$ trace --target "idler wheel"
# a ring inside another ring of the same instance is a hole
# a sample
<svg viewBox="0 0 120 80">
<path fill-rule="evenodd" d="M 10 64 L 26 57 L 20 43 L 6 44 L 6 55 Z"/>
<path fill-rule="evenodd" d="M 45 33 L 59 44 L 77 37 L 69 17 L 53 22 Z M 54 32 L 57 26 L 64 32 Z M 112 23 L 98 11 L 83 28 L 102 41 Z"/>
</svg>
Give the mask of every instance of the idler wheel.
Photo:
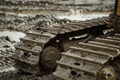
<svg viewBox="0 0 120 80">
<path fill-rule="evenodd" d="M 56 69 L 57 65 L 56 61 L 60 59 L 61 58 L 61 54 L 60 50 L 54 47 L 50 46 L 48 47 L 46 47 L 41 54 L 41 64 L 44 69 Z"/>
<path fill-rule="evenodd" d="M 116 74 L 114 69 L 110 66 L 105 66 L 107 67 L 102 68 L 98 74 L 98 80 L 116 80 Z"/>
</svg>

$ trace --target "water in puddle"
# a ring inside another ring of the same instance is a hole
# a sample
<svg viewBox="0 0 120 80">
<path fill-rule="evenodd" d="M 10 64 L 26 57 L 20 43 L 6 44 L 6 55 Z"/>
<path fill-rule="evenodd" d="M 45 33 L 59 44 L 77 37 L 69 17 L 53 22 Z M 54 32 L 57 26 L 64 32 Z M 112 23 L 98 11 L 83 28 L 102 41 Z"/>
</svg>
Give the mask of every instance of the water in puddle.
<svg viewBox="0 0 120 80">
<path fill-rule="evenodd" d="M 21 40 L 19 39 L 23 37 L 27 34 L 21 32 L 9 31 L 1 31 L 0 33 L 0 37 L 4 36 L 8 36 L 9 37 L 11 41 L 19 42 Z"/>
</svg>

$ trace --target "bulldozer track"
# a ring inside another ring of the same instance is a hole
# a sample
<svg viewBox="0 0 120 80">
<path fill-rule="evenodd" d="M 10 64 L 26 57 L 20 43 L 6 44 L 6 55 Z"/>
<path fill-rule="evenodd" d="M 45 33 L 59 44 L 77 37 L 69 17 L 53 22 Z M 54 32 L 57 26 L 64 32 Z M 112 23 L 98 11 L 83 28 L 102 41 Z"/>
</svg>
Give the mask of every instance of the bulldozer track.
<svg viewBox="0 0 120 80">
<path fill-rule="evenodd" d="M 26 33 L 26 37 L 19 39 L 22 41 L 19 43 L 20 44 L 15 46 L 16 50 L 16 54 L 12 57 L 16 60 L 17 65 L 16 65 L 18 69 L 21 69 L 28 72 L 36 74 L 39 74 L 43 71 L 39 72 L 42 68 L 46 69 L 50 68 L 50 70 L 54 70 L 56 66 L 56 62 L 55 61 L 59 59 L 60 59 L 60 52 L 58 52 L 62 50 L 61 47 L 62 40 L 63 42 L 65 38 L 69 39 L 70 37 L 79 36 L 85 34 L 90 34 L 98 32 L 103 30 L 106 29 L 106 26 L 108 22 L 108 18 L 104 17 L 102 18 L 98 18 L 90 20 L 75 22 L 74 22 L 59 26 L 47 27 L 40 27 L 39 30 L 35 30 Z M 54 58 L 55 60 L 49 59 L 48 61 L 48 57 L 52 55 L 55 55 L 51 58 Z M 99 62 L 93 62 L 99 64 L 103 65 Z M 58 53 L 58 54 L 51 52 L 52 51 L 54 51 Z M 46 50 L 49 53 L 47 54 L 46 55 Z M 50 52 L 51 54 L 51 55 L 49 54 Z M 20 65 L 23 64 L 22 66 Z M 50 49 L 51 51 L 49 51 Z M 94 53 L 96 53 L 95 51 Z M 99 54 L 101 54 L 100 52 Z M 54 66 L 53 64 L 54 62 Z M 40 66 L 41 64 L 41 68 Z M 34 72 L 33 70 L 34 68 Z M 104 57 L 104 54 L 103 55 Z M 107 54 L 106 55 L 107 57 Z M 51 64 L 53 65 L 50 65 Z"/>
<path fill-rule="evenodd" d="M 119 58 L 120 56 L 120 34 L 114 33 L 115 34 L 111 34 L 104 37 L 98 37 L 91 40 L 89 40 L 86 42 L 79 42 L 77 46 L 70 46 L 68 51 L 63 53 L 62 54 L 62 58 L 56 63 L 60 66 L 58 66 L 56 72 L 53 74 L 56 75 L 56 76 L 66 80 L 111 80 L 120 80 L 119 75 L 120 64 L 119 62 L 120 60 L 116 58 Z M 118 76 L 113 69 L 113 68 L 119 73 L 118 74 Z M 60 73 L 65 72 L 62 74 Z M 116 68 L 113 67 L 118 67 Z M 109 74 L 110 76 L 107 75 Z M 112 77 L 115 76 L 117 77 Z"/>
<path fill-rule="evenodd" d="M 0 51 L 0 70 L 4 70 L 0 72 L 0 79 L 5 80 L 48 80 L 49 76 L 45 76 L 49 74 L 51 75 L 49 80 L 58 80 L 55 78 L 53 79 L 53 76 L 65 80 L 120 80 L 120 76 L 119 78 L 120 72 L 120 33 L 115 33 L 120 31 L 119 30 L 119 15 L 117 11 L 117 6 L 118 0 L 116 0 L 114 12 L 115 13 L 110 16 L 111 20 L 105 17 L 99 18 L 83 21 L 73 22 L 66 24 L 66 23 L 70 21 L 64 20 L 66 21 L 59 20 L 53 16 L 53 17 L 42 16 L 46 18 L 44 19 L 42 18 L 40 14 L 46 14 L 50 13 L 51 14 L 66 13 L 68 12 L 68 14 L 80 12 L 83 13 L 83 12 L 96 11 L 110 11 L 106 9 L 112 7 L 108 5 L 102 6 L 104 5 L 98 3 L 99 8 L 96 5 L 96 9 L 90 9 L 89 11 L 89 7 L 94 5 L 86 4 L 83 5 L 75 4 L 75 2 L 71 3 L 64 4 L 60 2 L 52 1 L 24 1 L 26 2 L 18 1 L 12 1 L 6 0 L 8 1 L 1 0 L 3 1 L 0 1 L 1 6 L 0 11 L 1 9 L 1 29 L 6 29 L 22 31 L 26 33 L 25 37 L 20 39 L 20 42 L 14 47 L 16 48 L 15 52 L 6 50 L 4 51 Z M 9 67 L 13 67 L 13 65 L 19 70 L 11 71 L 7 71 L 7 73 L 4 69 Z M 26 15 L 23 17 L 18 13 L 29 14 L 30 17 L 27 18 Z M 85 5 L 87 6 L 85 10 L 80 6 L 84 6 Z M 113 26 L 115 30 L 110 30 Z M 104 32 L 105 29 L 110 29 L 108 30 Z M 33 13 L 35 17 L 31 17 L 33 16 Z M 78 43 L 76 45 L 76 42 L 80 42 Z M 105 9 L 101 8 L 105 7 Z M 13 22 L 12 19 L 9 18 L 13 18 Z M 73 42 L 76 41 L 75 43 Z M 3 46 L 6 47 L 8 46 Z M 119 7 L 119 3 L 118 6 Z M 119 8 L 118 9 L 119 12 Z"/>
</svg>

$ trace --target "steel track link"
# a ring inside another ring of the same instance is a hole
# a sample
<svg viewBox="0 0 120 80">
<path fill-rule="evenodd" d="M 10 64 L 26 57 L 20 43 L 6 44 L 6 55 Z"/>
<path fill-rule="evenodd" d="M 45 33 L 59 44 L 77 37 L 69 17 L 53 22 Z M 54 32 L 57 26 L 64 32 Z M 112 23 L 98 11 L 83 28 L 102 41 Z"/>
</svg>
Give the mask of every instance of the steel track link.
<svg viewBox="0 0 120 80">
<path fill-rule="evenodd" d="M 59 26 L 47 27 L 40 27 L 39 31 L 34 31 L 25 33 L 28 35 L 24 38 L 21 38 L 21 41 L 18 46 L 17 44 L 15 47 L 16 49 L 16 53 L 13 57 L 16 61 L 16 67 L 25 71 L 36 74 L 40 74 L 42 71 L 40 70 L 43 70 L 49 72 L 54 71 L 57 65 L 56 64 L 56 60 L 60 59 L 60 50 L 59 48 L 61 43 L 59 42 L 63 41 L 64 38 L 67 38 L 81 35 L 86 34 L 91 34 L 96 32 L 96 30 L 99 31 L 104 30 L 106 26 L 108 21 L 108 18 L 104 17 L 102 18 L 98 18 L 90 20 L 78 22 L 74 22 L 67 24 Z"/>
<path fill-rule="evenodd" d="M 70 46 L 69 50 L 67 52 L 63 53 L 62 54 L 62 58 L 58 61 L 57 62 L 58 66 L 56 72 L 53 74 L 56 76 L 66 80 L 119 80 L 119 78 L 120 72 L 119 74 L 120 66 L 120 58 L 119 60 L 120 54 L 120 34 L 113 33 L 115 34 L 104 36 L 106 37 L 98 37 L 92 40 L 90 40 L 86 43 L 83 42 L 79 42 L 77 46 Z M 118 72 L 115 72 L 116 71 Z"/>
</svg>

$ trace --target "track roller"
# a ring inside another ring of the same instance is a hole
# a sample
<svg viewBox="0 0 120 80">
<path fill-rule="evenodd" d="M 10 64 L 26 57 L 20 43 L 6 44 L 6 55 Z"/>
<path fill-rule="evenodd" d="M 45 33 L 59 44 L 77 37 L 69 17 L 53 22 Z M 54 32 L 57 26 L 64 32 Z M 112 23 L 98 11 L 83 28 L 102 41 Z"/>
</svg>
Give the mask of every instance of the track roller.
<svg viewBox="0 0 120 80">
<path fill-rule="evenodd" d="M 60 50 L 54 47 L 50 46 L 49 46 L 45 48 L 41 54 L 41 60 L 40 61 L 44 69 L 55 69 L 57 66 L 56 61 L 60 59 L 61 57 Z"/>
</svg>

